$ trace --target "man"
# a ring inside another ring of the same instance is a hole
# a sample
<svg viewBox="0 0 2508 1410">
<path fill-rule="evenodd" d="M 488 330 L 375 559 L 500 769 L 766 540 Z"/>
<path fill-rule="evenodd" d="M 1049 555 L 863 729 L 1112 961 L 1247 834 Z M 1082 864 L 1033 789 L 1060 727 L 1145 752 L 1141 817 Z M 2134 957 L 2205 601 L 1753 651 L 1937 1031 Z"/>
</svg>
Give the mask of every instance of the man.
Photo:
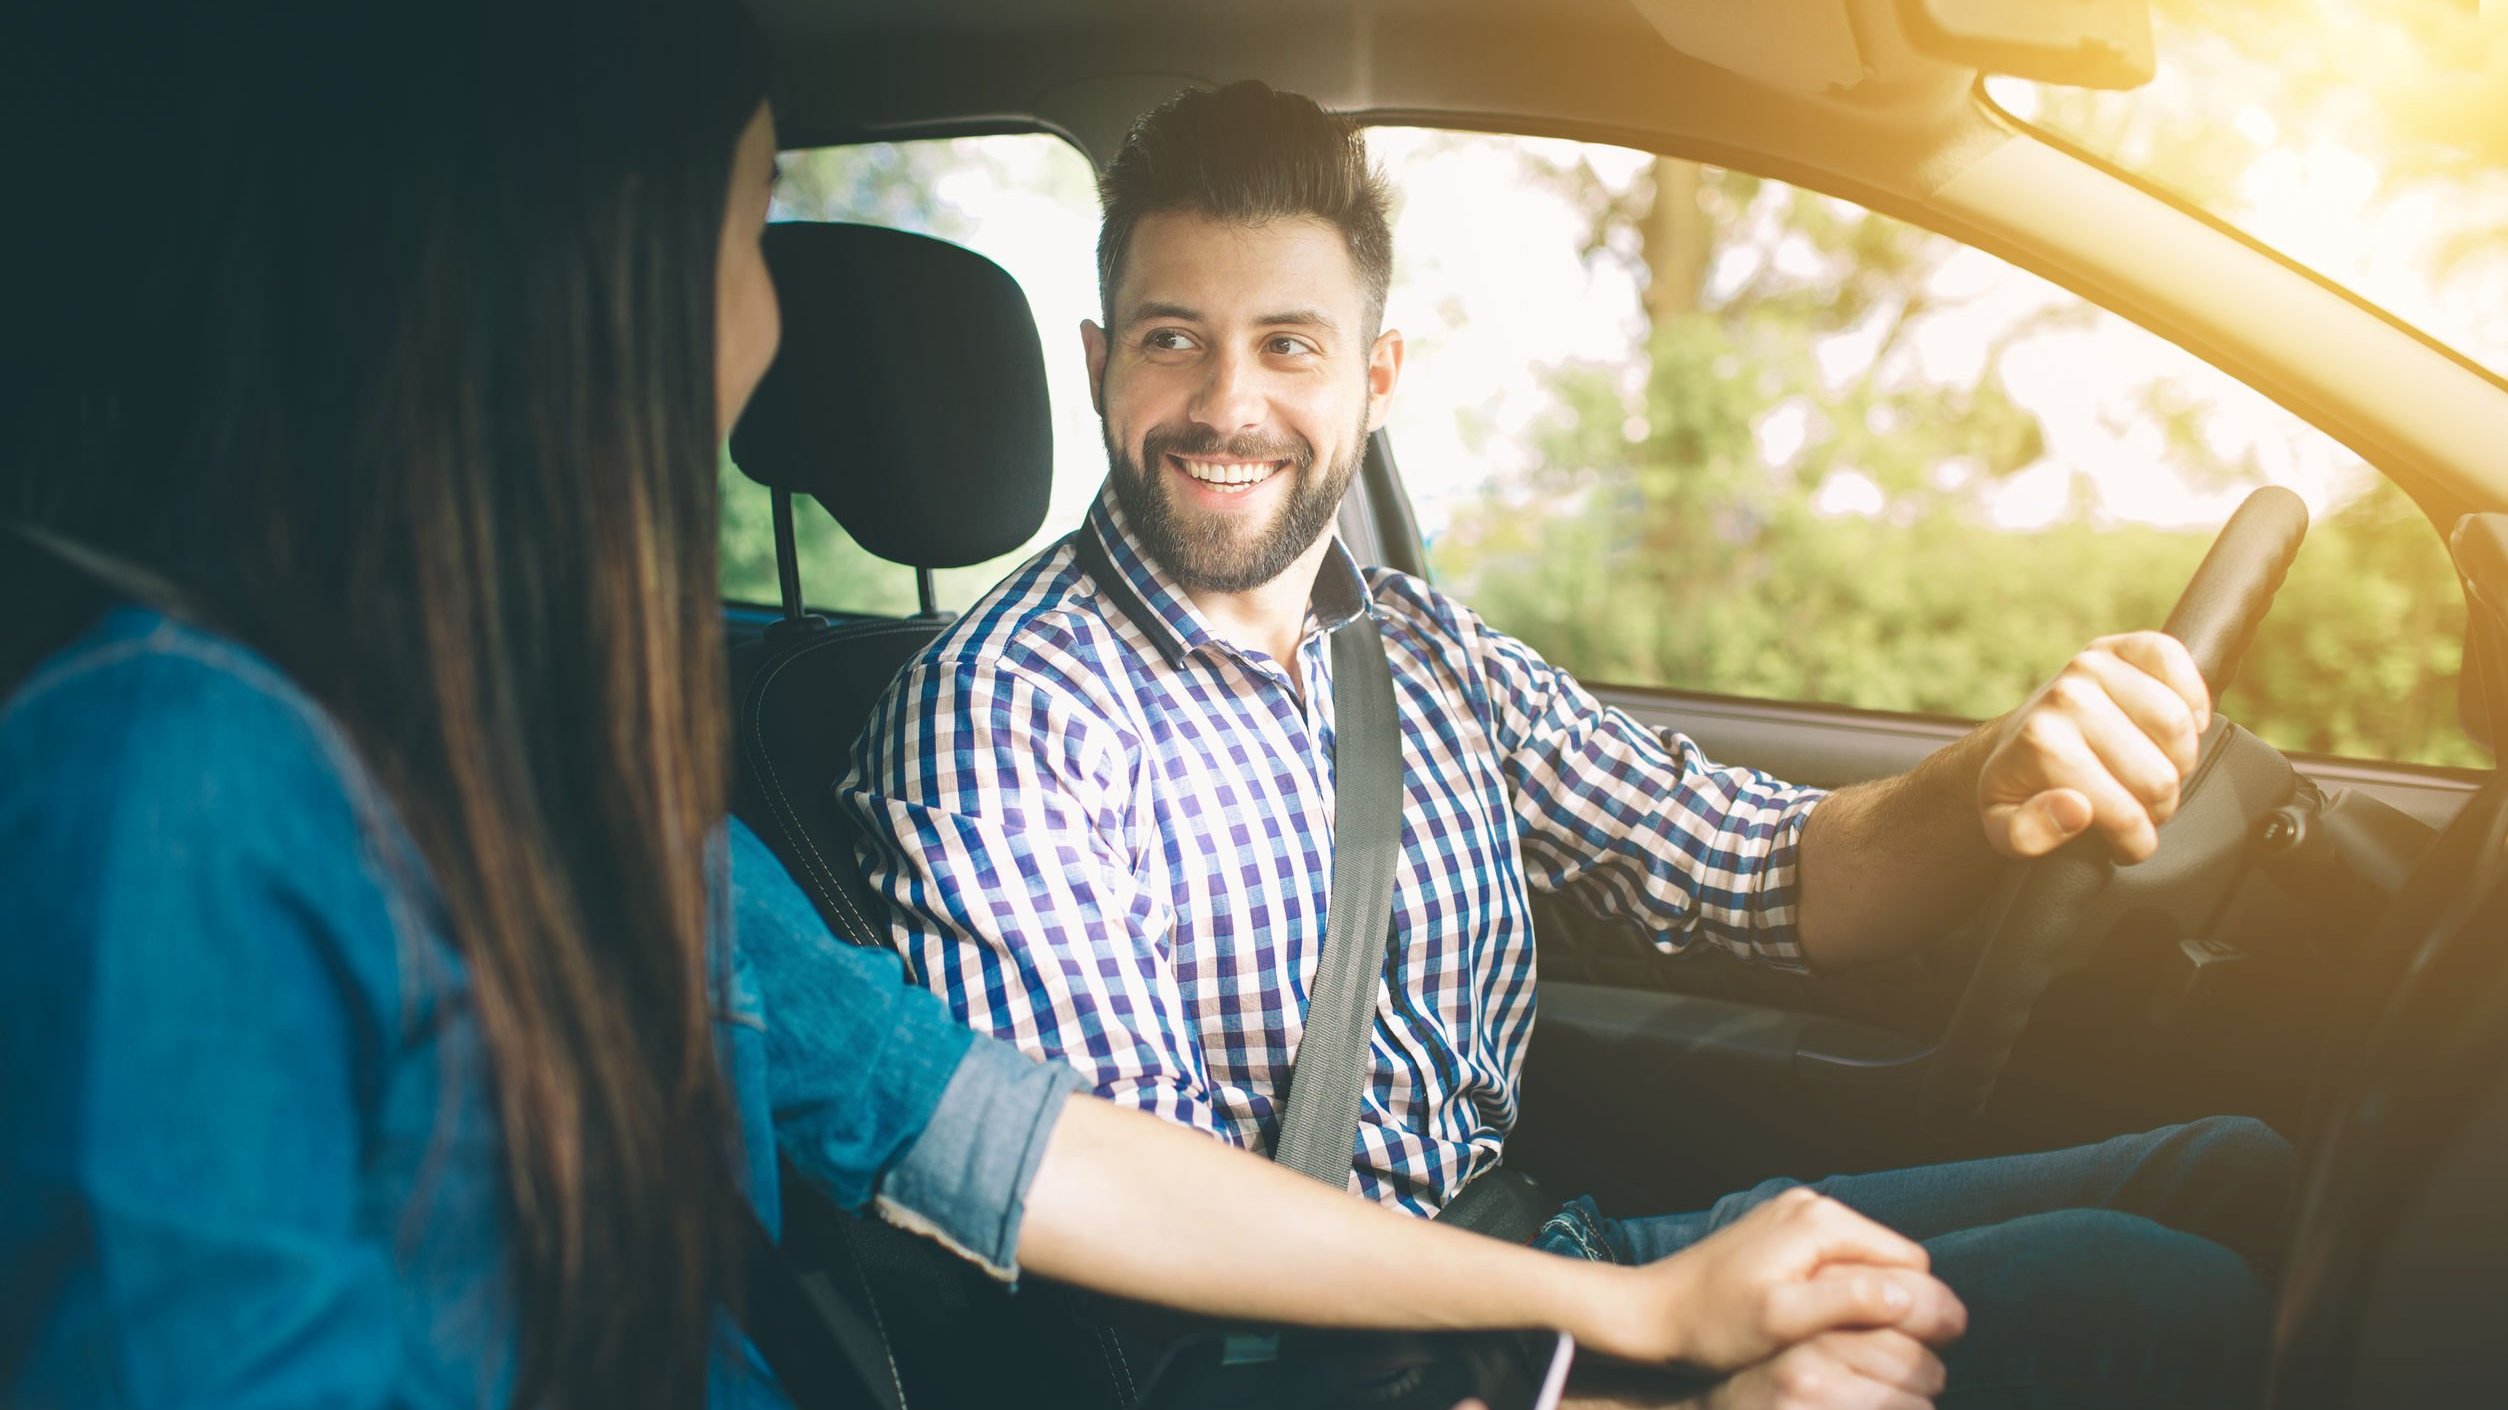
<svg viewBox="0 0 2508 1410">
<path fill-rule="evenodd" d="M 894 906 L 896 947 L 968 1023 L 1075 1066 L 1101 1094 L 1263 1151 L 1274 1134 L 1324 931 L 1333 832 L 1330 632 L 1365 611 L 1376 616 L 1395 678 L 1407 777 L 1391 954 L 1379 992 L 1353 1182 L 1361 1194 L 1431 1215 L 1501 1157 L 1534 1008 L 1530 891 L 1566 888 L 1677 952 L 1703 940 L 1781 967 L 1833 968 L 1900 952 L 1958 920 L 2001 857 L 2039 856 L 2088 831 L 2135 861 L 2151 854 L 2208 722 L 2208 692 L 2182 645 L 2153 632 L 2095 642 L 2031 700 L 1899 778 L 1824 794 L 1712 762 L 1597 702 L 1566 674 L 1412 577 L 1356 568 L 1329 528 L 1403 370 L 1402 335 L 1380 327 L 1392 256 L 1384 190 L 1353 127 L 1301 98 L 1243 84 L 1183 95 L 1142 120 L 1105 177 L 1099 267 L 1105 322 L 1081 330 L 1111 469 L 1081 531 L 1012 575 L 902 674 L 868 729 L 840 798 L 866 829 L 866 872 Z M 1952 1377 L 2138 1402 L 2223 1403 L 2255 1343 L 2266 1232 L 2244 1228 L 2287 1180 L 2288 1147 L 2254 1122 L 2212 1122 L 2071 1152 L 1824 1182 L 1825 1191 L 1922 1241 L 1973 1317 Z M 1634 1263 L 1673 1255 L 1776 1193 L 1770 1185 L 1692 1215 L 1612 1219 L 1582 1199 L 1559 1212 L 1540 1242 L 1561 1252 Z"/>
</svg>

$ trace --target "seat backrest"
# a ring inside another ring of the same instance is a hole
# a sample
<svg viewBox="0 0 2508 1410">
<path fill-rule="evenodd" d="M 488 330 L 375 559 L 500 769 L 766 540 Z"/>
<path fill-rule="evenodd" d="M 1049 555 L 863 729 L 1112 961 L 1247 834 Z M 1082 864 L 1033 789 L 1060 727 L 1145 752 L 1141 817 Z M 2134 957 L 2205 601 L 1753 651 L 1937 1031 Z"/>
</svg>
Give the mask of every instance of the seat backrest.
<svg viewBox="0 0 2508 1410">
<path fill-rule="evenodd" d="M 855 740 L 888 685 L 905 663 L 931 642 L 946 623 L 912 617 L 897 621 L 860 621 L 752 642 L 735 651 L 732 666 L 738 756 L 733 781 L 733 810 L 774 850 L 837 936 L 857 945 L 878 946 L 888 940 L 883 904 L 864 886 L 855 857 L 856 828 L 837 806 L 832 787 L 848 769 Z"/>
<path fill-rule="evenodd" d="M 782 349 L 731 440 L 735 464 L 787 501 L 816 499 L 867 551 L 922 571 L 984 562 L 1025 544 L 1045 517 L 1052 458 L 1042 356 L 1023 291 L 993 263 L 954 245 L 868 226 L 772 225 L 764 239 L 785 322 Z M 1039 1288 L 1015 1299 L 979 1270 L 924 1237 L 840 1210 L 799 1180 L 786 1181 L 784 1251 L 803 1277 L 873 1316 L 907 1410 L 1017 1404 L 1048 1410 L 1109 1410 L 1130 1401 L 1118 1355 Z M 886 944 L 885 906 L 861 884 L 854 829 L 833 796 L 861 729 L 896 673 L 946 627 L 945 616 L 828 623 L 787 604 L 787 620 L 734 652 L 735 811 L 773 849 L 837 935 L 860 945 Z"/>
<path fill-rule="evenodd" d="M 1052 447 L 1042 352 L 1024 293 L 1008 274 L 980 255 L 943 241 L 870 226 L 792 223 L 769 226 L 764 247 L 778 290 L 784 329 L 781 350 L 731 438 L 733 461 L 777 495 L 815 498 L 866 551 L 921 571 L 982 563 L 1027 543 L 1042 523 L 1050 492 Z M 886 942 L 885 916 L 861 884 L 855 861 L 855 831 L 832 797 L 860 730 L 892 678 L 947 625 L 940 615 L 833 625 L 797 614 L 732 657 L 737 748 L 733 809 L 775 851 L 836 933 L 860 945 Z"/>
</svg>

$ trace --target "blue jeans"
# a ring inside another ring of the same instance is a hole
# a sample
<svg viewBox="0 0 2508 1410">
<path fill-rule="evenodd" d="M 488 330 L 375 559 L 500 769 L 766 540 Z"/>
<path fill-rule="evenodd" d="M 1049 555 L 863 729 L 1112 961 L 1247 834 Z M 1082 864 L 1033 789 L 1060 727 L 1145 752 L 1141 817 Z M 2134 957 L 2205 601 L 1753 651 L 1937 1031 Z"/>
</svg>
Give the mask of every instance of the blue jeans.
<svg viewBox="0 0 2508 1410">
<path fill-rule="evenodd" d="M 1969 1332 L 1943 1355 L 1949 1379 L 1943 1407 L 2232 1407 L 2253 1402 L 2260 1365 L 2265 1313 L 2293 1171 L 2293 1151 L 2271 1128 L 2248 1118 L 2214 1118 L 2067 1150 L 1826 1179 L 1810 1186 L 1926 1245 L 1938 1275 L 1968 1306 Z M 1578 1198 L 1545 1225 L 1534 1246 L 1566 1255 L 1633 1265 L 1669 1257 L 1800 1182 L 1778 1178 L 1689 1214 L 1627 1219 L 1604 1217 L 1590 1198 Z"/>
</svg>

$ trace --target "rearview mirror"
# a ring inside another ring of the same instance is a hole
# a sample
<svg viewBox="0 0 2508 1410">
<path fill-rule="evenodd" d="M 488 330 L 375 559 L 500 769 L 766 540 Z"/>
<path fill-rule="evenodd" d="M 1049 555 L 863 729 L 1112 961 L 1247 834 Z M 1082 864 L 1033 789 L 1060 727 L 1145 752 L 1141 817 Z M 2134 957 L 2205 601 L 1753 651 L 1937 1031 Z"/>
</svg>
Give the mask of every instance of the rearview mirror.
<svg viewBox="0 0 2508 1410">
<path fill-rule="evenodd" d="M 2155 74 L 2155 56 L 2148 0 L 1897 0 L 1909 46 L 1926 55 L 1990 73 L 2086 88 L 2127 89 L 2147 83 Z"/>
</svg>

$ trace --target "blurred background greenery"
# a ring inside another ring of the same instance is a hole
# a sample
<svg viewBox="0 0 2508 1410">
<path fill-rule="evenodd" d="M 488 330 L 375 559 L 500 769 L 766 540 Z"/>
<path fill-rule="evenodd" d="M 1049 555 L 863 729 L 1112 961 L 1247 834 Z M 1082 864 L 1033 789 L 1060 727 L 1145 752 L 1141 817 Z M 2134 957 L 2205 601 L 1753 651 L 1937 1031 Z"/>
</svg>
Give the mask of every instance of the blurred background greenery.
<svg viewBox="0 0 2508 1410">
<path fill-rule="evenodd" d="M 2047 459 L 2040 413 L 2008 395 L 1999 366 L 2006 349 L 2079 311 L 2060 306 L 2008 322 L 1966 374 L 1941 380 L 1907 370 L 1900 343 L 1929 313 L 1925 291 L 1954 246 L 1905 224 L 1735 173 L 1657 159 L 1636 200 L 1595 198 L 1602 220 L 1639 223 L 1641 239 L 1595 238 L 1647 258 L 1648 371 L 1633 398 L 1614 367 L 1578 363 L 1551 373 L 1557 408 L 1535 424 L 1533 468 L 1486 484 L 1434 542 L 1439 580 L 1491 619 L 1592 680 L 1983 719 L 2014 706 L 2076 649 L 2105 633 L 2159 625 L 2212 538 L 2213 526 L 2168 527 L 2101 512 L 2079 477 L 2061 513 L 2022 528 L 1995 524 L 1991 502 L 1997 486 Z M 2454 766 L 2485 762 L 2455 718 L 2463 603 L 2433 527 L 2388 480 L 2363 472 L 2314 527 L 2224 709 L 2283 749 Z M 2202 407 L 2170 405 L 2176 382 L 2157 379 L 2131 412 L 2160 426 L 2177 481 L 2237 491 L 2266 481 L 2259 466 L 2204 433 Z M 1762 262 L 1743 286 L 1715 295 L 1702 275 L 1734 242 L 1795 246 L 1816 259 Z M 1783 465 L 1771 465 L 1761 430 L 1769 407 L 1816 404 Z M 1845 472 L 1863 494 L 1856 513 L 1824 512 L 1812 490 Z M 1814 356 L 1877 319 L 1885 326 L 1852 355 Z M 1682 204 L 1677 224 L 1661 210 L 1668 191 Z"/>
</svg>

